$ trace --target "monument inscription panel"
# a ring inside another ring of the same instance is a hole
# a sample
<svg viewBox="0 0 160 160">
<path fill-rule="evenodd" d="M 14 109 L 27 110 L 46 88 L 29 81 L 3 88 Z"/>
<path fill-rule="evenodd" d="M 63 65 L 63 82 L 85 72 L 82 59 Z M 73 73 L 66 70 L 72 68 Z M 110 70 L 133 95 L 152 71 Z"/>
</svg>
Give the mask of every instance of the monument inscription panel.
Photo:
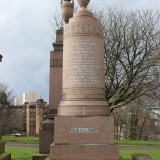
<svg viewBox="0 0 160 160">
<path fill-rule="evenodd" d="M 87 117 L 77 117 L 68 117 L 58 116 L 60 117 L 55 117 L 55 143 L 58 144 L 62 143 L 71 144 L 101 144 L 107 143 L 112 144 L 114 139 L 114 126 L 110 126 L 111 121 L 113 124 L 114 120 L 113 117 L 108 117 L 104 116 L 100 117 L 101 116 Z M 59 130 L 57 129 L 61 126 L 64 126 L 59 129 Z M 108 127 L 103 127 L 106 126 Z"/>
<path fill-rule="evenodd" d="M 95 128 L 70 128 L 70 132 L 73 133 L 98 133 L 99 131 L 99 129 Z"/>
<path fill-rule="evenodd" d="M 75 86 L 77 87 L 78 85 L 82 87 L 82 86 L 86 86 L 90 85 L 95 86 L 102 86 L 102 82 L 105 80 L 102 77 L 104 76 L 104 72 L 102 72 L 102 71 L 104 67 L 102 61 L 103 63 L 101 52 L 99 52 L 99 47 L 98 49 L 96 45 L 101 46 L 104 44 L 100 44 L 101 42 L 98 37 L 92 38 L 93 39 L 82 37 L 75 41 L 74 37 L 70 37 L 72 39 L 69 43 L 67 40 L 67 45 L 66 45 L 64 57 L 65 60 L 64 65 L 65 63 L 64 74 L 65 80 L 64 84 L 64 88 L 70 86 L 70 85 Z M 104 83 L 103 85 L 102 89 L 104 87 Z"/>
</svg>

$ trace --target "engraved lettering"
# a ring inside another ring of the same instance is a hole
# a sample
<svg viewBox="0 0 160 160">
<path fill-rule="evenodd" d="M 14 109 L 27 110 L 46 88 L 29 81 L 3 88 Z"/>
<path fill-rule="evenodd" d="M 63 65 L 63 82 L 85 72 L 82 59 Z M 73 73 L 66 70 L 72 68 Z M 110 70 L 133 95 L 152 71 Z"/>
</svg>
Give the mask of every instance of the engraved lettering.
<svg viewBox="0 0 160 160">
<path fill-rule="evenodd" d="M 99 133 L 99 129 L 95 128 L 70 128 L 70 132 L 73 133 Z"/>
</svg>

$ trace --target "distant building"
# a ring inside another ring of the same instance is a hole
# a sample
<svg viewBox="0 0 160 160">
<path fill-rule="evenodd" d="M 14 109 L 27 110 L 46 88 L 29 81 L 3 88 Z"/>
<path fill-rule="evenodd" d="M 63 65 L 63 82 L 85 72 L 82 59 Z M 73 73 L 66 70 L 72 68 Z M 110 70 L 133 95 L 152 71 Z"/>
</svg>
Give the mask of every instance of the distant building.
<svg viewBox="0 0 160 160">
<path fill-rule="evenodd" d="M 41 94 L 37 92 L 26 92 L 28 93 L 24 93 L 20 96 L 17 96 L 14 100 L 14 105 L 22 105 L 27 102 L 30 103 L 36 102 L 37 99 L 41 99 Z"/>
<path fill-rule="evenodd" d="M 10 106 L 8 109 L 9 113 L 11 113 L 10 118 L 7 122 L 6 120 L 4 131 L 5 134 L 13 134 L 18 133 L 30 136 L 37 135 L 39 135 L 39 130 L 42 126 L 43 121 L 47 118 L 48 111 L 48 107 L 47 103 L 42 100 L 44 99 L 38 99 L 37 101 L 33 103 L 28 103 L 27 101 L 24 105 L 14 106 Z"/>
<path fill-rule="evenodd" d="M 26 128 L 27 136 L 39 135 L 39 130 L 42 126 L 43 121 L 45 120 L 47 116 L 46 115 L 48 112 L 48 107 L 45 102 L 41 99 L 39 99 L 34 103 L 25 103 L 25 105 L 24 105 L 26 109 Z"/>
</svg>

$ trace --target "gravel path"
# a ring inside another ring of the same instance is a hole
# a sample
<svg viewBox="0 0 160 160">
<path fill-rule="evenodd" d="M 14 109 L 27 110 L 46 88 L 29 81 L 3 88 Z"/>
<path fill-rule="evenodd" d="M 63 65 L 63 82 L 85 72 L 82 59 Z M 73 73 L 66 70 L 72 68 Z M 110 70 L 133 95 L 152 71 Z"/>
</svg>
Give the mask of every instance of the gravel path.
<svg viewBox="0 0 160 160">
<path fill-rule="evenodd" d="M 31 143 L 29 144 L 25 143 L 6 143 L 6 147 L 21 148 L 39 148 L 39 144 L 37 143 Z M 145 146 L 120 146 L 120 150 L 160 150 L 160 147 Z"/>
<path fill-rule="evenodd" d="M 5 146 L 7 147 L 20 148 L 39 148 L 39 144 L 37 143 L 15 143 L 17 142 L 9 143 L 7 142 Z"/>
</svg>

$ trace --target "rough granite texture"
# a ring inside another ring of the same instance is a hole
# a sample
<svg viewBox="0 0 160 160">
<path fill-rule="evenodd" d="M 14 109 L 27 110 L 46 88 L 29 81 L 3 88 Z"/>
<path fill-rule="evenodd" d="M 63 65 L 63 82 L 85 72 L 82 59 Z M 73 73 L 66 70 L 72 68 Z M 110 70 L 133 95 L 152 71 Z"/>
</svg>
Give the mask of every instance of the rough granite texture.
<svg viewBox="0 0 160 160">
<path fill-rule="evenodd" d="M 48 154 L 50 149 L 50 146 L 53 141 L 54 131 L 54 120 L 49 120 L 45 122 L 44 122 L 42 126 L 42 129 L 40 129 L 39 140 L 40 138 L 39 147 L 39 153 L 42 154 Z"/>
<path fill-rule="evenodd" d="M 51 145 L 51 153 L 50 160 L 119 160 L 118 150 L 118 146 L 116 145 L 98 145 L 92 144 L 90 145 Z"/>
<path fill-rule="evenodd" d="M 114 142 L 114 118 L 111 116 L 103 116 L 83 117 L 64 117 L 56 116 L 55 119 L 55 126 L 54 139 L 55 137 L 54 143 L 57 144 L 103 144 L 113 144 Z"/>
</svg>

